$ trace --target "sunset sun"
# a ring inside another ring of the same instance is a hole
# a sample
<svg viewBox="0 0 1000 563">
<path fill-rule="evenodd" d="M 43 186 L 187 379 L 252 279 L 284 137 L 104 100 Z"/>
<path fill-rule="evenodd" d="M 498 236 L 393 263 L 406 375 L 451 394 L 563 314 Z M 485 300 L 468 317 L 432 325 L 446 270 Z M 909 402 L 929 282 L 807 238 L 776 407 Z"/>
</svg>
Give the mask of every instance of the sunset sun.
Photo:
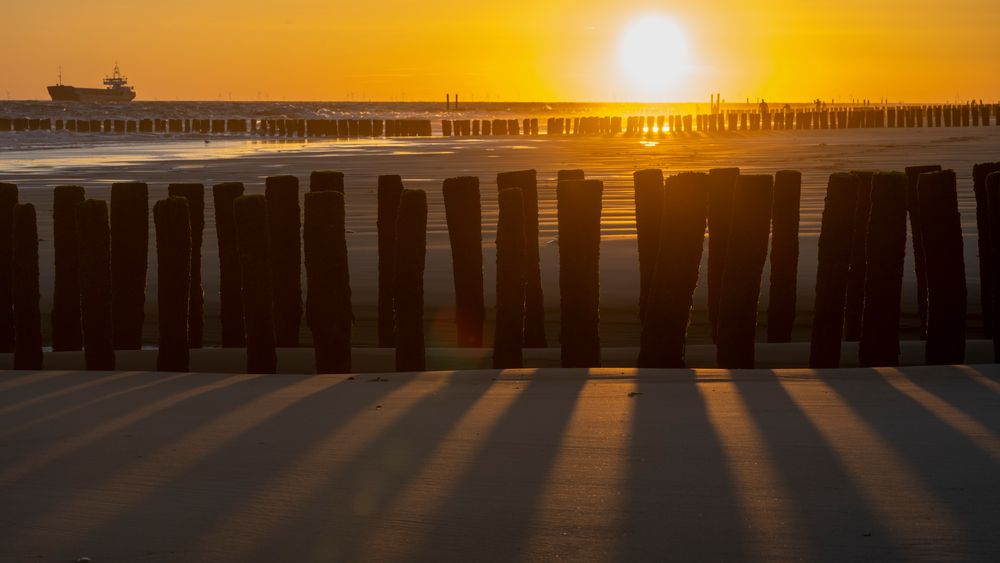
<svg viewBox="0 0 1000 563">
<path fill-rule="evenodd" d="M 675 20 L 663 15 L 647 15 L 632 21 L 622 32 L 619 48 L 619 63 L 623 74 L 628 81 L 632 94 L 638 97 L 656 98 L 668 95 L 690 72 L 692 68 L 690 46 L 685 32 L 681 25 Z"/>
</svg>

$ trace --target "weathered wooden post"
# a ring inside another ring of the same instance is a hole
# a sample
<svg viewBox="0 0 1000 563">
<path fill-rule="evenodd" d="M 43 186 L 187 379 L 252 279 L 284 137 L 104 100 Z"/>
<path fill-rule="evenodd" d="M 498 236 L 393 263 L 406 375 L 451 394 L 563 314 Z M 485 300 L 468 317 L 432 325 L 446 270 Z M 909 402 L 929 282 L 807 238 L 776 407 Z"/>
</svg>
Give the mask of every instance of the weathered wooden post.
<svg viewBox="0 0 1000 563">
<path fill-rule="evenodd" d="M 954 170 L 921 174 L 918 181 L 919 209 L 927 270 L 928 308 L 926 359 L 928 365 L 964 364 L 965 354 L 967 293 L 961 223 L 957 200 L 957 184 Z"/>
<path fill-rule="evenodd" d="M 708 196 L 710 180 L 706 173 L 684 173 L 666 179 L 662 190 L 656 259 L 646 299 L 641 335 L 641 344 L 637 365 L 641 368 L 685 368 L 685 346 L 694 290 L 697 284 L 707 221 Z"/>
<path fill-rule="evenodd" d="M 14 209 L 18 202 L 18 189 L 15 184 L 7 183 L 0 183 L 0 224 L 8 227 L 0 229 L 0 353 L 8 353 L 14 351 L 14 319 L 12 295 L 12 280 L 13 273 L 12 266 Z"/>
<path fill-rule="evenodd" d="M 311 172 L 309 189 L 311 192 L 322 191 L 336 191 L 342 194 L 345 194 L 344 181 L 344 173 L 337 171 L 324 170 L 322 171 L 315 171 Z"/>
<path fill-rule="evenodd" d="M 521 198 L 524 209 L 523 215 L 525 250 L 525 312 L 524 316 L 523 345 L 529 348 L 543 348 L 548 345 L 545 330 L 545 320 L 544 297 L 541 282 L 540 257 L 538 243 L 539 232 L 537 176 L 536 170 L 527 170 L 497 173 L 497 186 L 500 191 L 511 188 L 521 189 Z"/>
<path fill-rule="evenodd" d="M 872 184 L 870 217 L 867 240 L 867 269 L 862 331 L 859 347 L 859 360 L 862 367 L 899 365 L 899 327 L 901 291 L 906 243 L 907 189 L 907 178 L 905 174 L 896 172 L 879 172 L 874 175 Z"/>
<path fill-rule="evenodd" d="M 148 186 L 144 183 L 114 183 L 111 189 L 111 207 L 110 211 L 113 318 L 113 330 L 115 349 L 140 349 L 142 345 L 149 236 Z"/>
<path fill-rule="evenodd" d="M 772 223 L 770 265 L 770 279 L 767 334 L 768 342 L 791 342 L 796 311 L 797 279 L 799 244 L 798 240 L 800 212 L 801 172 L 793 170 L 780 170 L 775 175 L 772 209 Z"/>
<path fill-rule="evenodd" d="M 253 374 L 264 374 L 277 373 L 276 343 L 272 289 L 271 261 L 269 257 L 271 238 L 269 230 L 268 203 L 264 195 L 245 195 L 234 199 L 234 213 L 237 235 L 237 244 L 241 263 L 242 296 L 246 337 L 247 372 Z"/>
<path fill-rule="evenodd" d="M 942 167 L 935 165 L 927 166 L 913 166 L 904 168 L 907 181 L 906 206 L 910 224 L 910 233 L 913 243 L 915 273 L 917 281 L 917 293 L 918 311 L 920 326 L 920 339 L 926 339 L 927 300 L 927 276 L 919 212 L 919 204 L 917 188 L 917 181 L 921 173 L 940 171 Z"/>
<path fill-rule="evenodd" d="M 111 247 L 108 206 L 102 200 L 86 200 L 78 205 L 76 217 L 76 236 L 79 247 L 82 324 L 86 370 L 114 370 L 116 365 L 113 341 L 113 321 Z"/>
<path fill-rule="evenodd" d="M 713 342 L 717 341 L 719 300 L 721 295 L 722 278 L 726 265 L 726 257 L 729 241 L 732 221 L 736 180 L 739 175 L 739 168 L 717 168 L 709 171 L 710 180 L 708 210 L 709 252 L 707 270 L 707 292 L 708 310 Z"/>
<path fill-rule="evenodd" d="M 736 180 L 732 219 L 725 268 L 722 279 L 718 321 L 717 348 L 718 366 L 723 369 L 753 368 L 755 360 L 755 333 L 762 272 L 767 256 L 772 204 L 773 178 L 768 175 L 738 175 Z"/>
<path fill-rule="evenodd" d="M 426 369 L 423 318 L 423 295 L 426 246 L 427 204 L 426 193 L 422 190 L 405 189 L 400 193 L 396 227 L 395 262 L 393 285 L 395 316 L 395 355 L 397 371 L 422 371 Z"/>
<path fill-rule="evenodd" d="M 662 171 L 658 169 L 645 169 L 633 173 L 635 211 L 640 277 L 639 320 L 644 321 L 649 289 L 657 259 L 660 242 L 661 221 L 664 213 L 664 181 Z"/>
<path fill-rule="evenodd" d="M 396 229 L 397 216 L 400 196 L 404 188 L 399 175 L 384 175 L 378 177 L 377 196 L 378 297 L 377 302 L 377 342 L 379 347 L 391 347 L 395 345 L 394 332 L 394 292 Z"/>
<path fill-rule="evenodd" d="M 848 173 L 835 173 L 830 176 L 824 206 L 818 250 L 818 263 L 809 366 L 813 368 L 836 368 L 840 366 L 841 345 L 844 322 L 845 301 L 852 247 L 855 215 L 860 184 L 859 177 Z"/>
<path fill-rule="evenodd" d="M 201 267 L 202 249 L 205 220 L 204 214 L 205 206 L 205 190 L 203 184 L 191 183 L 187 184 L 168 184 L 168 196 L 175 197 L 184 197 L 187 201 L 187 207 L 190 217 L 188 224 L 188 228 L 190 232 L 190 263 L 188 280 L 190 284 L 190 294 L 187 302 L 189 309 L 187 319 L 189 324 L 187 332 L 189 348 L 201 348 L 203 344 L 204 304 L 204 292 L 202 284 L 202 271 Z"/>
<path fill-rule="evenodd" d="M 478 177 L 457 177 L 444 180 L 443 191 L 446 217 L 452 254 L 456 309 L 457 340 L 460 347 L 481 347 L 483 340 L 483 324 L 485 320 L 485 312 L 481 226 L 481 203 Z"/>
<path fill-rule="evenodd" d="M 528 229 L 525 223 L 525 205 L 521 188 L 500 188 L 498 195 L 499 212 L 496 243 L 496 292 L 497 296 L 496 325 L 494 340 L 493 365 L 495 369 L 523 368 L 522 346 L 524 342 L 526 270 L 528 249 L 525 239 Z"/>
<path fill-rule="evenodd" d="M 345 224 L 345 205 L 343 193 L 332 190 L 307 192 L 304 199 L 304 224 L 303 231 L 307 284 L 306 316 L 313 338 L 317 373 L 347 373 L 351 371 L 351 330 L 353 319 Z"/>
<path fill-rule="evenodd" d="M 994 330 L 993 303 L 995 295 L 992 291 L 994 272 L 990 258 L 991 248 L 994 243 L 989 223 L 988 200 L 986 192 L 986 179 L 989 174 L 1000 171 L 1000 162 L 976 163 L 973 168 L 973 185 L 976 204 L 976 220 L 977 226 L 980 275 L 980 296 L 984 338 L 992 339 Z"/>
<path fill-rule="evenodd" d="M 220 300 L 221 336 L 223 347 L 242 347 L 246 345 L 242 299 L 242 283 L 240 259 L 234 208 L 234 201 L 244 193 L 244 184 L 237 182 L 213 185 L 213 197 L 215 213 L 215 221 L 218 245 Z"/>
<path fill-rule="evenodd" d="M 52 345 L 54 351 L 73 351 L 82 349 L 82 334 L 80 300 L 80 266 L 76 228 L 76 208 L 85 199 L 84 188 L 77 186 L 57 186 L 54 191 L 53 200 L 54 281 L 53 305 L 51 314 L 52 332 Z"/>
<path fill-rule="evenodd" d="M 987 197 L 989 226 L 990 232 L 1000 232 L 1000 172 L 993 172 L 985 177 L 985 189 Z M 992 240 L 989 250 L 991 262 L 991 270 L 1000 272 L 1000 244 Z M 994 362 L 1000 362 L 1000 331 L 994 330 L 992 334 L 994 357 Z M 1000 276 L 992 276 L 991 281 L 991 294 L 1000 296 Z M 1000 318 L 1000 299 L 992 299 L 992 318 Z"/>
<path fill-rule="evenodd" d="M 599 259 L 603 182 L 595 180 L 561 180 L 557 186 L 557 215 L 559 234 L 561 323 L 560 336 L 562 367 L 600 367 L 599 306 Z"/>
<path fill-rule="evenodd" d="M 859 180 L 857 201 L 854 214 L 852 245 L 850 256 L 850 264 L 847 276 L 847 283 L 844 310 L 844 340 L 851 342 L 860 340 L 865 286 L 865 274 L 867 266 L 866 249 L 868 226 L 870 214 L 872 179 L 875 171 L 851 171 L 851 174 Z"/>
<path fill-rule="evenodd" d="M 192 238 L 190 205 L 191 199 L 177 195 L 172 195 L 155 203 L 153 209 L 156 238 L 157 262 L 157 293 L 159 336 L 159 346 L 157 358 L 157 371 L 186 372 L 190 370 L 189 345 L 189 301 L 191 296 Z"/>
<path fill-rule="evenodd" d="M 267 177 L 265 184 L 265 191 L 270 238 L 269 258 L 271 265 L 275 336 L 278 347 L 297 347 L 299 343 L 299 331 L 302 315 L 301 269 L 301 252 L 299 190 L 298 180 L 294 175 Z"/>
<path fill-rule="evenodd" d="M 43 358 L 40 313 L 39 265 L 37 220 L 34 206 L 30 204 L 16 204 L 13 211 L 11 268 L 13 272 L 13 278 L 11 283 L 15 326 L 15 346 L 13 360 L 13 370 L 41 370 Z"/>
</svg>

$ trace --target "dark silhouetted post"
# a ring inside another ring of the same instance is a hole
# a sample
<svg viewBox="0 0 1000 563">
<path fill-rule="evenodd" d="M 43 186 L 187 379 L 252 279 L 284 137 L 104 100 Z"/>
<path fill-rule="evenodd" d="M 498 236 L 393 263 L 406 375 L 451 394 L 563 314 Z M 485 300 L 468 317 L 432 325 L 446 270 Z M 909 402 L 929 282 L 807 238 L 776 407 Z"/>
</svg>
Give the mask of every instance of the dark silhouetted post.
<svg viewBox="0 0 1000 563">
<path fill-rule="evenodd" d="M 501 173 L 497 175 L 498 190 L 517 188 L 521 190 L 524 209 L 523 218 L 525 230 L 524 234 L 525 248 L 525 304 L 523 340 L 524 347 L 533 348 L 543 348 L 548 345 L 545 330 L 545 320 L 544 297 L 541 282 L 540 260 L 538 243 L 539 233 L 537 175 L 534 169 Z"/>
<path fill-rule="evenodd" d="M 522 348 L 524 337 L 526 260 L 528 247 L 525 243 L 526 227 L 524 219 L 525 211 L 521 188 L 500 189 L 498 196 L 499 212 L 496 245 L 496 285 L 497 303 L 493 358 L 493 368 L 498 369 L 523 368 Z"/>
<path fill-rule="evenodd" d="M 919 175 L 926 172 L 940 171 L 942 167 L 935 165 L 919 166 L 907 167 L 905 171 L 907 182 L 906 204 L 910 223 L 910 233 L 913 245 L 915 271 L 917 282 L 917 298 L 920 329 L 920 339 L 926 339 L 927 300 L 927 276 L 919 213 L 919 203 L 917 191 L 917 183 Z"/>
<path fill-rule="evenodd" d="M 108 205 L 102 200 L 86 200 L 77 206 L 77 221 L 76 238 L 79 245 L 82 324 L 86 370 L 115 370 L 115 357 L 113 341 L 111 246 Z"/>
<path fill-rule="evenodd" d="M 12 297 L 12 248 L 14 208 L 18 201 L 18 189 L 15 184 L 5 183 L 0 183 L 0 225 L 8 226 L 0 230 L 0 353 L 8 353 L 14 351 L 14 319 Z"/>
<path fill-rule="evenodd" d="M 660 240 L 661 221 L 664 211 L 664 183 L 662 171 L 658 169 L 647 169 L 633 173 L 635 212 L 640 278 L 639 319 L 644 322 L 650 284 L 656 263 Z"/>
<path fill-rule="evenodd" d="M 297 347 L 299 343 L 299 331 L 302 315 L 300 217 L 298 178 L 291 176 L 275 176 L 266 178 L 265 190 L 270 238 L 269 255 L 271 266 L 275 336 L 278 347 Z"/>
<path fill-rule="evenodd" d="M 277 369 L 276 344 L 270 266 L 269 253 L 271 237 L 269 232 L 268 203 L 262 194 L 237 197 L 234 202 L 234 215 L 237 233 L 237 241 L 241 267 L 242 295 L 246 337 L 247 372 L 261 374 L 275 373 Z"/>
<path fill-rule="evenodd" d="M 954 170 L 921 174 L 918 181 L 919 209 L 927 272 L 928 310 L 926 353 L 926 364 L 931 365 L 963 364 L 965 356 L 967 295 L 961 222 L 957 200 L 957 184 Z"/>
<path fill-rule="evenodd" d="M 717 341 L 719 300 L 721 295 L 722 278 L 726 263 L 726 256 L 732 221 L 736 180 L 739 175 L 739 168 L 721 168 L 709 170 L 710 182 L 708 212 L 709 249 L 707 279 L 707 291 L 708 309 L 713 341 Z"/>
<path fill-rule="evenodd" d="M 244 194 L 244 187 L 242 183 L 234 182 L 220 184 L 213 186 L 213 194 L 215 213 L 215 221 L 218 244 L 218 254 L 220 277 L 220 307 L 222 347 L 242 347 L 246 345 L 242 299 L 242 284 L 240 260 L 234 210 L 234 200 Z"/>
<path fill-rule="evenodd" d="M 204 291 L 202 285 L 202 272 L 201 267 L 202 249 L 205 219 L 205 192 L 203 184 L 169 184 L 168 189 L 168 196 L 181 197 L 187 199 L 189 212 L 190 250 L 189 256 L 191 262 L 189 270 L 190 295 L 187 302 L 189 307 L 188 318 L 188 347 L 193 348 L 201 348 L 203 344 L 204 304 Z"/>
<path fill-rule="evenodd" d="M 15 323 L 15 346 L 13 364 L 14 370 L 38 370 L 42 368 L 42 341 L 40 319 L 39 265 L 37 220 L 34 206 L 30 204 L 18 204 L 14 208 L 13 217 L 12 252 L 11 263 L 13 272 L 12 287 L 13 308 Z"/>
<path fill-rule="evenodd" d="M 445 179 L 443 189 L 446 217 L 452 253 L 453 273 L 456 301 L 456 320 L 459 347 L 481 347 L 483 342 L 483 325 L 485 318 L 483 264 L 481 234 L 481 204 L 478 177 L 459 177 Z"/>
<path fill-rule="evenodd" d="M 994 272 L 990 259 L 991 249 L 993 244 L 989 222 L 987 197 L 986 192 L 986 177 L 993 172 L 1000 171 L 1000 161 L 987 163 L 975 164 L 973 168 L 973 185 L 976 204 L 976 218 L 978 237 L 978 247 L 980 274 L 980 296 L 984 338 L 992 340 L 994 331 L 993 310 L 994 293 L 992 291 Z"/>
<path fill-rule="evenodd" d="M 425 191 L 404 189 L 400 195 L 396 228 L 395 263 L 393 285 L 395 316 L 395 354 L 397 371 L 422 371 L 426 369 L 423 318 L 423 295 L 426 248 L 427 201 Z"/>
<path fill-rule="evenodd" d="M 867 232 L 870 212 L 872 179 L 875 171 L 853 171 L 851 172 L 859 181 L 857 201 L 855 208 L 851 255 L 848 273 L 844 313 L 844 340 L 854 342 L 860 340 L 865 286 L 865 272 L 867 267 L 866 252 Z"/>
<path fill-rule="evenodd" d="M 51 315 L 52 331 L 52 343 L 54 351 L 71 351 L 80 350 L 83 344 L 81 319 L 80 268 L 78 249 L 76 217 L 77 206 L 85 199 L 84 188 L 79 186 L 57 186 L 54 191 L 53 204 L 54 263 L 55 264 L 53 303 Z"/>
<path fill-rule="evenodd" d="M 157 371 L 189 372 L 189 304 L 191 288 L 192 240 L 190 198 L 174 195 L 155 203 L 153 209 L 156 238 L 157 264 L 157 293 L 159 336 L 159 347 L 157 357 Z"/>
<path fill-rule="evenodd" d="M 313 171 L 310 175 L 310 192 L 323 191 L 336 191 L 344 194 L 344 173 L 336 171 Z"/>
<path fill-rule="evenodd" d="M 907 189 L 907 178 L 905 174 L 896 172 L 881 172 L 874 175 L 872 185 L 870 219 L 868 228 L 866 286 L 861 338 L 859 344 L 859 360 L 862 367 L 899 365 L 899 329 L 901 290 L 906 243 Z"/>
<path fill-rule="evenodd" d="M 718 321 L 717 350 L 718 366 L 723 369 L 753 368 L 755 360 L 755 333 L 762 272 L 767 256 L 772 204 L 773 178 L 768 175 L 739 175 L 736 180 L 732 219 L 725 268 L 722 279 Z"/>
<path fill-rule="evenodd" d="M 557 187 L 557 209 L 559 234 L 561 323 L 560 332 L 562 367 L 600 367 L 599 306 L 599 259 L 603 182 L 595 180 L 561 180 Z"/>
<path fill-rule="evenodd" d="M 985 183 L 988 207 L 989 231 L 994 232 L 1000 232 L 1000 172 L 994 172 L 986 176 Z M 1000 271 L 1000 244 L 992 243 L 989 250 L 992 271 Z M 1000 331 L 993 330 L 992 334 L 994 357 L 994 362 L 1000 362 Z M 991 280 L 991 295 L 1000 295 L 1000 276 L 994 276 Z M 1000 299 L 992 299 L 992 318 L 1000 318 Z M 997 115 L 998 121 L 1000 121 L 1000 115 Z"/>
<path fill-rule="evenodd" d="M 377 208 L 378 285 L 377 342 L 379 347 L 391 347 L 395 345 L 394 334 L 394 297 L 393 292 L 394 284 L 396 223 L 400 197 L 404 188 L 399 175 L 383 175 L 378 177 L 377 198 Z"/>
<path fill-rule="evenodd" d="M 308 325 L 312 333 L 317 373 L 347 373 L 351 371 L 351 329 L 353 321 L 345 223 L 345 205 L 343 193 L 333 190 L 307 192 L 304 199 L 304 221 L 303 232 L 307 285 L 306 316 Z"/>
<path fill-rule="evenodd" d="M 775 174 L 774 192 L 772 207 L 772 236 L 770 260 L 770 281 L 767 336 L 769 342 L 791 342 L 796 310 L 798 256 L 799 248 L 798 238 L 800 211 L 801 172 L 792 170 L 782 170 Z"/>
<path fill-rule="evenodd" d="M 818 262 L 814 311 L 809 364 L 810 368 L 836 368 L 840 366 L 841 345 L 844 322 L 845 301 L 853 238 L 854 224 L 860 181 L 857 176 L 846 173 L 835 173 L 830 176 L 826 196 L 818 245 Z"/>
<path fill-rule="evenodd" d="M 661 205 L 661 222 L 659 226 L 659 240 L 656 246 L 657 257 L 649 285 L 641 336 L 641 344 L 637 367 L 676 368 L 685 367 L 685 345 L 694 291 L 697 285 L 706 229 L 709 185 L 709 176 L 703 173 L 686 173 L 666 178 Z"/>
<path fill-rule="evenodd" d="M 138 350 L 142 347 L 149 236 L 148 186 L 144 183 L 114 183 L 111 189 L 110 223 L 111 227 L 111 245 L 113 337 L 115 349 Z"/>
</svg>

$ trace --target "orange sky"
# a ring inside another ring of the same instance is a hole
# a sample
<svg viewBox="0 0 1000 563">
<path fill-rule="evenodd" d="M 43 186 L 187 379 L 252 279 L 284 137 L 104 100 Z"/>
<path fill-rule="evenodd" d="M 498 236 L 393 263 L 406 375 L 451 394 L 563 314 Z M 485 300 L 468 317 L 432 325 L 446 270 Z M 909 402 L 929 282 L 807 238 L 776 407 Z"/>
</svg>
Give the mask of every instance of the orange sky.
<svg viewBox="0 0 1000 563">
<path fill-rule="evenodd" d="M 701 101 L 717 90 L 730 102 L 761 96 L 776 101 L 864 98 L 911 102 L 1000 97 L 1000 45 L 995 38 L 1000 6 L 996 0 L 952 0 L 946 4 L 924 0 L 843 0 L 836 2 L 787 0 L 676 2 L 581 0 L 506 0 L 500 3 L 460 0 L 283 0 L 161 0 L 153 3 L 130 0 L 40 0 L 3 3 L 4 32 L 0 34 L 0 99 L 46 98 L 44 86 L 54 83 L 61 64 L 65 84 L 95 87 L 117 59 L 142 99 L 347 100 L 438 100 L 455 91 L 465 100 L 584 101 Z M 618 49 L 626 27 L 649 14 L 660 14 L 678 24 L 689 47 L 689 69 L 666 86 L 652 89 L 627 79 Z"/>
</svg>

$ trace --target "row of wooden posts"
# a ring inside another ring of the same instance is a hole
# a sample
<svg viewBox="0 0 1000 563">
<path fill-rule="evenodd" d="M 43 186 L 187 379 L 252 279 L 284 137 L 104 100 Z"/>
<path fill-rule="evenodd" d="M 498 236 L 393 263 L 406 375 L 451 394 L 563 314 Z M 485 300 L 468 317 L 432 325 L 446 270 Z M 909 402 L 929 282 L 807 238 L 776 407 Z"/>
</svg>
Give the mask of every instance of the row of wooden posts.
<svg viewBox="0 0 1000 563">
<path fill-rule="evenodd" d="M 816 110 L 760 111 L 731 110 L 724 113 L 635 116 L 625 117 L 595 116 L 547 118 L 544 134 L 552 136 L 573 135 L 611 135 L 646 136 L 676 133 L 776 130 L 949 127 L 978 127 L 1000 122 L 1000 104 L 840 108 Z M 81 133 L 123 133 L 224 134 L 303 138 L 363 138 L 433 136 L 432 121 L 425 119 L 389 120 L 375 119 L 194 119 L 186 118 L 106 119 L 102 120 L 0 117 L 0 131 L 62 130 Z M 535 118 L 509 119 L 446 119 L 441 121 L 441 135 L 446 136 L 483 136 L 540 135 L 539 120 Z"/>
<path fill-rule="evenodd" d="M 633 174 L 640 273 L 639 316 L 642 324 L 638 367 L 685 367 L 685 342 L 707 229 L 709 233 L 707 282 L 709 318 L 720 368 L 752 368 L 762 274 L 770 247 L 770 277 L 767 341 L 791 342 L 796 309 L 801 174 L 787 169 L 772 175 L 745 175 L 735 167 L 664 177 L 660 170 L 642 170 Z M 903 266 L 909 220 L 914 246 L 920 321 L 928 365 L 963 362 L 966 336 L 966 282 L 955 173 L 936 166 L 917 166 L 898 172 L 857 171 L 830 175 L 820 232 L 810 367 L 838 367 L 842 341 L 859 340 L 859 360 L 862 366 L 897 366 Z M 298 178 L 290 176 L 267 177 L 264 195 L 246 195 L 240 182 L 213 186 L 219 262 L 222 346 L 246 348 L 248 373 L 276 372 L 276 347 L 298 347 L 303 304 L 300 276 L 303 249 L 307 283 L 304 317 L 312 333 L 318 372 L 351 372 L 352 305 L 347 256 L 343 175 L 339 172 L 313 171 L 300 217 Z M 52 316 L 52 347 L 57 351 L 84 349 L 87 369 L 113 370 L 116 350 L 141 348 L 148 244 L 148 187 L 143 183 L 113 184 L 110 203 L 87 198 L 80 186 L 58 186 L 54 192 L 55 283 Z M 378 346 L 395 347 L 398 371 L 425 369 L 423 288 L 427 217 L 426 192 L 405 188 L 399 175 L 378 178 Z M 535 170 L 498 173 L 497 290 L 494 367 L 521 367 L 523 347 L 547 347 L 538 247 L 538 196 Z M 202 184 L 170 184 L 167 197 L 153 206 L 158 268 L 159 345 L 158 370 L 187 371 L 190 349 L 201 347 L 204 318 L 201 261 L 205 190 Z M 562 170 L 556 188 L 559 237 L 560 339 L 562 364 L 567 367 L 599 367 L 599 256 L 603 184 L 578 170 Z M 37 224 L 33 205 L 19 203 L 15 184 L 0 185 L 0 352 L 13 350 L 15 369 L 42 368 Z M 483 347 L 485 312 L 480 191 L 476 176 L 444 180 L 445 213 L 452 248 L 458 346 Z M 974 168 L 985 337 L 993 339 L 1000 358 L 1000 333 L 992 326 L 1000 305 L 1000 247 L 989 234 L 1000 231 L 1000 163 L 984 163 Z"/>
</svg>

